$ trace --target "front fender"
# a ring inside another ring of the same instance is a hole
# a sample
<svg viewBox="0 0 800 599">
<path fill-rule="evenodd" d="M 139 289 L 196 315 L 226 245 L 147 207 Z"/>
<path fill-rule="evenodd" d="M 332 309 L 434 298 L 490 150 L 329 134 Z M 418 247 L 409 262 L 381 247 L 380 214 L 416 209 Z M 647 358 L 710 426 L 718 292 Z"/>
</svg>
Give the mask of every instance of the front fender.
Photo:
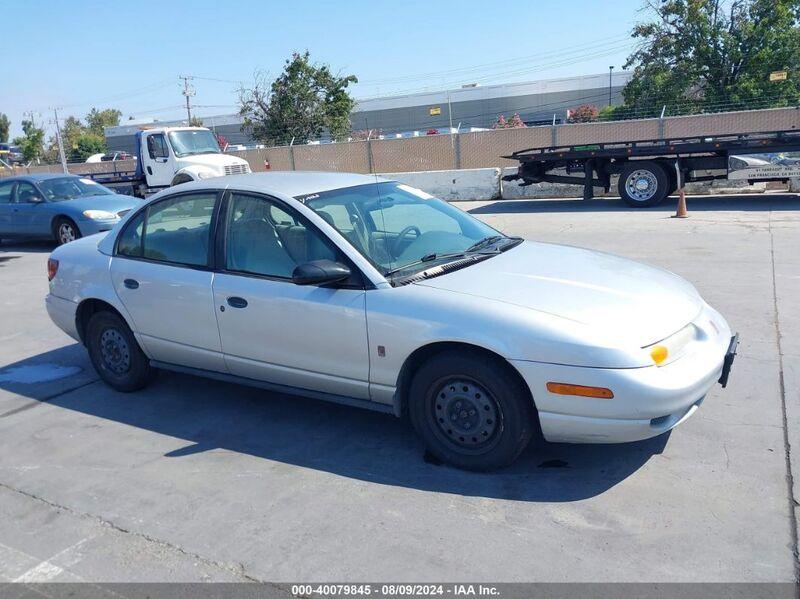
<svg viewBox="0 0 800 599">
<path fill-rule="evenodd" d="M 178 170 L 173 177 L 171 184 L 172 186 L 192 181 L 197 181 L 201 180 L 201 173 L 207 175 L 205 178 L 220 176 L 222 175 L 206 166 L 198 165 L 191 165 Z"/>
</svg>

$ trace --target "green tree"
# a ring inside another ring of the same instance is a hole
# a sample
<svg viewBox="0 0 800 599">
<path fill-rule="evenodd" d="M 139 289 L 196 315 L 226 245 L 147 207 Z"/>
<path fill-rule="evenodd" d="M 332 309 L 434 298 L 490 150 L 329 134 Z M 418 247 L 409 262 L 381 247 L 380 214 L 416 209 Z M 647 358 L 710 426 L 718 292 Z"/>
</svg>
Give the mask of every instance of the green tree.
<svg viewBox="0 0 800 599">
<path fill-rule="evenodd" d="M 657 116 L 665 104 L 669 114 L 782 106 L 797 103 L 800 99 L 800 2 L 795 0 L 662 0 L 658 3 L 649 4 L 656 20 L 635 25 L 632 36 L 641 40 L 641 45 L 628 59 L 625 68 L 633 68 L 633 77 L 623 90 L 626 113 L 637 116 Z M 787 81 L 770 82 L 769 73 L 785 69 L 789 72 Z"/>
<path fill-rule="evenodd" d="M 65 150 L 68 155 L 71 151 L 71 150 L 77 147 L 78 138 L 86 132 L 86 128 L 80 120 L 73 116 L 68 116 L 61 122 L 60 129 Z"/>
<path fill-rule="evenodd" d="M 10 122 L 6 114 L 0 112 L 0 143 L 4 143 L 8 142 L 10 126 Z"/>
<path fill-rule="evenodd" d="M 195 116 L 192 116 L 190 120 L 188 122 L 188 126 L 193 127 L 203 127 L 203 121 L 202 119 Z"/>
<path fill-rule="evenodd" d="M 41 156 L 43 152 L 44 130 L 35 126 L 32 120 L 22 120 L 23 135 L 14 139 L 13 143 L 20 146 L 24 159 L 27 163 L 36 160 Z"/>
<path fill-rule="evenodd" d="M 244 120 L 243 126 L 259 141 L 273 145 L 288 144 L 293 139 L 303 142 L 318 138 L 326 131 L 335 139 L 345 139 L 350 130 L 349 116 L 355 104 L 347 89 L 350 84 L 358 82 L 354 75 L 339 76 L 332 73 L 329 66 L 311 63 L 309 52 L 295 53 L 286 61 L 283 73 L 267 88 L 263 77 L 257 76 L 252 88 L 240 90 L 240 113 Z"/>
<path fill-rule="evenodd" d="M 104 136 L 104 127 L 118 126 L 122 115 L 122 111 L 112 108 L 101 110 L 97 110 L 94 106 L 86 116 L 86 121 L 89 132 L 100 136 Z"/>
<path fill-rule="evenodd" d="M 104 137 L 95 133 L 87 131 L 77 136 L 75 143 L 68 152 L 69 161 L 74 162 L 83 162 L 91 155 L 99 153 L 105 153 L 106 149 L 106 145 Z"/>
</svg>

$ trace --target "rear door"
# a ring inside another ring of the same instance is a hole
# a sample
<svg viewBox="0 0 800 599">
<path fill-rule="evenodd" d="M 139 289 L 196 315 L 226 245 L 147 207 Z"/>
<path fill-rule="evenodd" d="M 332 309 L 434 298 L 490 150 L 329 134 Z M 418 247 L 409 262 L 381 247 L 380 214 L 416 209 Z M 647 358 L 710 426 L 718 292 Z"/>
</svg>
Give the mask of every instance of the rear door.
<svg viewBox="0 0 800 599">
<path fill-rule="evenodd" d="M 114 289 L 133 319 L 135 329 L 150 356 L 156 360 L 206 370 L 225 371 L 212 296 L 211 241 L 219 194 L 216 190 L 175 194 L 153 203 L 130 221 L 120 236 L 111 267 L 111 275 Z"/>
<path fill-rule="evenodd" d="M 11 223 L 13 191 L 16 181 L 4 181 L 0 180 L 0 237 L 5 236 L 10 237 L 14 236 L 14 234 Z"/>
</svg>

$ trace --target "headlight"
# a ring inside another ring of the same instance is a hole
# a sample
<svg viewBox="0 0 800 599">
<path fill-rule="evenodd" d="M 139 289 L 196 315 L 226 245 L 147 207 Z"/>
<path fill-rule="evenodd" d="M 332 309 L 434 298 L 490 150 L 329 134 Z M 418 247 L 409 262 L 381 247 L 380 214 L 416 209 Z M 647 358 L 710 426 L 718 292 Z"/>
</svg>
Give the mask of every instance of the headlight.
<svg viewBox="0 0 800 599">
<path fill-rule="evenodd" d="M 691 342 L 698 338 L 699 331 L 695 325 L 691 323 L 669 337 L 661 341 L 643 348 L 650 356 L 655 365 L 662 366 L 674 361 L 682 355 Z"/>
<path fill-rule="evenodd" d="M 218 176 L 217 174 L 211 171 L 202 171 L 197 174 L 197 175 L 199 179 L 205 179 L 212 178 Z"/>
<path fill-rule="evenodd" d="M 101 210 L 87 210 L 83 212 L 84 216 L 92 220 L 114 220 L 118 218 L 118 215 L 112 212 Z"/>
</svg>

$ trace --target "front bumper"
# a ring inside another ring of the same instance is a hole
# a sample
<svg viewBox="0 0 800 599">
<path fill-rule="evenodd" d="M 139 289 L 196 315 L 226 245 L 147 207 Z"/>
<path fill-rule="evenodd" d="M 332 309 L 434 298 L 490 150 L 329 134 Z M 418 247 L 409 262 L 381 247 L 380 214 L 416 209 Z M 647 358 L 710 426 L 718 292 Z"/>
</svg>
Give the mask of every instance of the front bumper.
<svg viewBox="0 0 800 599">
<path fill-rule="evenodd" d="M 77 224 L 82 236 L 87 236 L 110 231 L 121 219 L 107 220 L 95 220 L 84 218 L 79 220 Z"/>
<path fill-rule="evenodd" d="M 695 324 L 708 333 L 706 338 L 695 346 L 692 352 L 664 366 L 618 369 L 577 367 L 536 362 L 511 361 L 529 386 L 537 408 L 543 435 L 547 441 L 577 443 L 615 443 L 642 440 L 659 435 L 682 423 L 694 414 L 711 388 L 718 383 L 725 385 L 738 341 L 720 315 L 708 307 Z M 612 399 L 569 396 L 550 393 L 546 387 L 547 382 L 558 382 L 611 389 L 614 394 Z"/>
</svg>

